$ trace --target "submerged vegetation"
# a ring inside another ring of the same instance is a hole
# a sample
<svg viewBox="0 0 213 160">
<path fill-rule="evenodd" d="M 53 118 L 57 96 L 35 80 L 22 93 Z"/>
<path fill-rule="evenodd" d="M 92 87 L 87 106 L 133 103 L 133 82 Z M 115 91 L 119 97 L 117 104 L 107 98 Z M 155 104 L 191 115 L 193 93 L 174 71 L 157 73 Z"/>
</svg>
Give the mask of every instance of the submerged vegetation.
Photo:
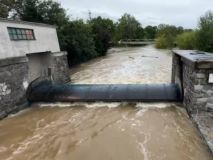
<svg viewBox="0 0 213 160">
<path fill-rule="evenodd" d="M 58 26 L 57 30 L 60 44 L 62 50 L 66 50 L 68 53 L 69 64 L 72 65 L 80 63 L 99 56 L 104 56 L 111 45 L 116 45 L 119 40 L 124 39 L 155 39 L 156 43 L 156 47 L 164 49 L 169 48 L 178 47 L 182 49 L 197 49 L 205 51 L 213 52 L 213 13 L 209 11 L 204 16 L 200 18 L 198 30 L 188 30 L 181 27 L 177 27 L 175 26 L 162 24 L 158 26 L 152 26 L 142 27 L 141 23 L 133 16 L 126 13 L 116 22 L 108 18 L 96 17 L 92 18 L 91 12 L 87 21 L 81 20 L 82 19 L 71 20 L 63 7 L 58 2 L 51 0 L 2 0 L 0 6 L 0 16 L 6 18 L 11 17 L 9 18 L 19 19 L 27 21 L 37 22 L 50 24 Z"/>
</svg>

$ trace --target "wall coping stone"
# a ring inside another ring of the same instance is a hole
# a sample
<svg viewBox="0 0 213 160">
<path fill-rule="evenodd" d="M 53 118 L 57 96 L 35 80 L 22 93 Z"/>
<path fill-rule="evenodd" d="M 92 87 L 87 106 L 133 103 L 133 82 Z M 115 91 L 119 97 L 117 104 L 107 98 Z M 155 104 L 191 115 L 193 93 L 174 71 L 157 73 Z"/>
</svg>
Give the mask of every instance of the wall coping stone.
<svg viewBox="0 0 213 160">
<path fill-rule="evenodd" d="M 60 52 L 54 52 L 50 53 L 53 55 L 51 56 L 57 57 L 67 55 L 67 52 L 66 51 L 62 51 Z"/>
<path fill-rule="evenodd" d="M 23 63 L 27 63 L 28 62 L 28 58 L 25 56 L 23 57 L 17 57 L 2 59 L 0 59 L 0 67 L 11 65 Z"/>
<path fill-rule="evenodd" d="M 199 69 L 208 69 L 213 68 L 213 53 L 204 52 L 195 50 L 172 50 L 173 53 L 180 56 L 182 61 L 186 64 L 193 67 L 193 68 L 195 67 Z"/>
</svg>

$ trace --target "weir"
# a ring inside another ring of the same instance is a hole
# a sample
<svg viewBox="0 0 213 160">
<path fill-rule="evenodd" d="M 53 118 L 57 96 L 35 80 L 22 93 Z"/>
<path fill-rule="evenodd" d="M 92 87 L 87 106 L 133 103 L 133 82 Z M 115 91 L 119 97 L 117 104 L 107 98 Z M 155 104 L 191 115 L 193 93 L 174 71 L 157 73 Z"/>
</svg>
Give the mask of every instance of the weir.
<svg viewBox="0 0 213 160">
<path fill-rule="evenodd" d="M 184 106 L 192 119 L 195 123 L 200 131 L 202 136 L 213 154 L 213 147 L 212 133 L 213 129 L 212 125 L 213 97 L 213 57 L 211 53 L 196 51 L 192 51 L 174 50 L 173 52 L 171 84 L 120 84 L 100 85 L 68 84 L 55 84 L 58 82 L 51 81 L 51 76 L 46 80 L 36 80 L 29 85 L 27 95 L 29 102 L 94 102 L 98 101 L 107 102 L 177 102 L 182 101 Z"/>
<path fill-rule="evenodd" d="M 45 83 L 32 87 L 28 94 L 28 100 L 32 102 L 94 102 L 98 101 L 109 102 L 123 102 L 121 101 L 130 102 L 141 102 L 139 101 L 146 102 L 177 102 L 182 100 L 182 97 L 179 86 L 175 84 L 125 84 L 103 85 L 74 85 L 68 84 L 60 85 L 56 85 L 49 83 Z"/>
</svg>

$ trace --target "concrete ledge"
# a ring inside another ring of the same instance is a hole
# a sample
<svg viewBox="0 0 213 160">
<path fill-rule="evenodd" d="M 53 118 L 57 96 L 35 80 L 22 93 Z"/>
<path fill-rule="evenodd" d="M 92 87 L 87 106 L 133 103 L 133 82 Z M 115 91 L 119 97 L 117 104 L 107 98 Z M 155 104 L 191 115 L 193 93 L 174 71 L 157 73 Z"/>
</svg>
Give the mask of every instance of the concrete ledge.
<svg viewBox="0 0 213 160">
<path fill-rule="evenodd" d="M 67 52 L 63 51 L 61 52 L 54 52 L 50 54 L 55 57 L 67 55 Z"/>
<path fill-rule="evenodd" d="M 209 69 L 213 68 L 213 53 L 204 52 L 200 51 L 192 50 L 172 50 L 173 53 L 179 56 L 180 56 L 182 61 L 189 66 L 191 66 L 195 67 L 199 69 Z"/>
<path fill-rule="evenodd" d="M 16 57 L 12 58 L 0 59 L 0 67 L 11 65 L 23 63 L 27 63 L 28 62 L 28 58 L 26 57 Z"/>
</svg>

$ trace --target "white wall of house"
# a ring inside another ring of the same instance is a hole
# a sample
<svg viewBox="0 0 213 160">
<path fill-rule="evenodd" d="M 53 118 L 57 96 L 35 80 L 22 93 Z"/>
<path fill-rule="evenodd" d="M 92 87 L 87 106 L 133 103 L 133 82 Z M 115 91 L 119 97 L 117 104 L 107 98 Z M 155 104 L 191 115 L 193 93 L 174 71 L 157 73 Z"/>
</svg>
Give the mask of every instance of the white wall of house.
<svg viewBox="0 0 213 160">
<path fill-rule="evenodd" d="M 2 59 L 14 57 L 19 57 L 26 56 L 26 54 L 30 54 L 34 53 L 51 51 L 52 52 L 59 52 L 60 50 L 57 34 L 55 26 L 46 25 L 37 23 L 24 22 L 20 21 L 13 21 L 2 19 L 0 19 L 0 59 Z M 11 40 L 8 31 L 7 27 L 23 28 L 28 29 L 33 29 L 36 40 L 19 40 L 17 41 Z"/>
</svg>

